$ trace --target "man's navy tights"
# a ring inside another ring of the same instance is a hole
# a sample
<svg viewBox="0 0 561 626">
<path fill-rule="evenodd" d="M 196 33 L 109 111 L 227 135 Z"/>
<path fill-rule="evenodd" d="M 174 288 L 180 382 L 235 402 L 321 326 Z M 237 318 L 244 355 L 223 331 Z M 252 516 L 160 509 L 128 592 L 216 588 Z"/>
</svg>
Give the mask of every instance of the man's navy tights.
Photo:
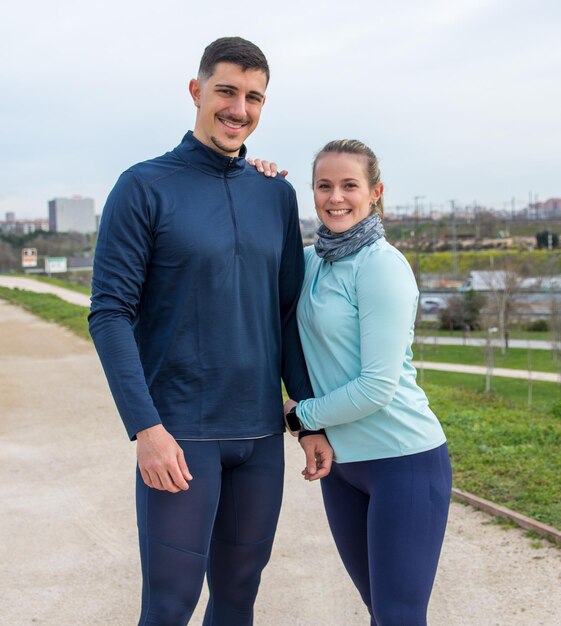
<svg viewBox="0 0 561 626">
<path fill-rule="evenodd" d="M 186 626 L 197 604 L 206 573 L 210 596 L 202 626 L 250 626 L 253 622 L 253 609 L 263 569 L 269 560 L 282 498 L 284 463 L 283 435 L 275 435 L 259 439 L 218 441 L 179 441 L 193 478 L 188 491 L 175 494 L 147 487 L 137 470 L 137 514 L 143 579 L 142 608 L 139 626 Z"/>
</svg>

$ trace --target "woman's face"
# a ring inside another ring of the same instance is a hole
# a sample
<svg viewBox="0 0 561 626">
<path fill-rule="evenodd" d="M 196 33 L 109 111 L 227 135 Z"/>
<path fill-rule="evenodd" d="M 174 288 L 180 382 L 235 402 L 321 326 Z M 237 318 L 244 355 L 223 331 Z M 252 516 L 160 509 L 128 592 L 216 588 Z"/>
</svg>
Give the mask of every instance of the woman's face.
<svg viewBox="0 0 561 626">
<path fill-rule="evenodd" d="M 319 218 L 326 227 L 333 233 L 343 233 L 367 217 L 371 212 L 371 207 L 377 200 L 383 192 L 383 183 L 378 183 L 371 189 L 368 181 L 366 169 L 366 157 L 359 155 L 344 153 L 326 153 L 319 156 L 315 168 L 313 188 L 316 211 Z"/>
</svg>

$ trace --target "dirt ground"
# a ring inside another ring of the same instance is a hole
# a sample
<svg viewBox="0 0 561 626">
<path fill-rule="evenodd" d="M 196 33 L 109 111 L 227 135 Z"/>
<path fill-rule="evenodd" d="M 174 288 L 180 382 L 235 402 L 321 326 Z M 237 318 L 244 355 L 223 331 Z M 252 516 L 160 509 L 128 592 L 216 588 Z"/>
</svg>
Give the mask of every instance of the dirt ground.
<svg viewBox="0 0 561 626">
<path fill-rule="evenodd" d="M 140 585 L 133 498 L 134 472 L 134 445 L 129 442 L 114 407 L 92 344 L 0 300 L 0 535 L 0 623 L 9 626 L 39 625 L 52 626 L 132 626 L 137 623 Z M 454 503 L 429 614 L 431 626 L 558 626 L 561 622 L 561 550 L 542 541 L 539 548 L 518 529 L 502 530 L 487 515 Z M 264 575 L 256 609 L 256 626 L 349 626 L 369 624 L 366 612 L 338 559 L 326 525 L 318 485 L 305 483 L 299 473 L 304 461 L 296 441 L 286 437 L 287 463 L 285 499 L 273 555 Z M 202 623 L 204 594 L 192 624 Z"/>
</svg>

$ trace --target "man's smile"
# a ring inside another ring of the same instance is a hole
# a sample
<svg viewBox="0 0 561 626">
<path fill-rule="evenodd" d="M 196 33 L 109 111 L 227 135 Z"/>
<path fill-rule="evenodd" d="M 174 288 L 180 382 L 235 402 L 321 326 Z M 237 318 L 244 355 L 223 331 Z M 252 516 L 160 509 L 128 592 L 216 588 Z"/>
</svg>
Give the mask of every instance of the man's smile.
<svg viewBox="0 0 561 626">
<path fill-rule="evenodd" d="M 249 124 L 249 121 L 237 121 L 221 116 L 217 115 L 217 119 L 225 126 L 230 129 L 235 130 L 239 130 Z"/>
</svg>

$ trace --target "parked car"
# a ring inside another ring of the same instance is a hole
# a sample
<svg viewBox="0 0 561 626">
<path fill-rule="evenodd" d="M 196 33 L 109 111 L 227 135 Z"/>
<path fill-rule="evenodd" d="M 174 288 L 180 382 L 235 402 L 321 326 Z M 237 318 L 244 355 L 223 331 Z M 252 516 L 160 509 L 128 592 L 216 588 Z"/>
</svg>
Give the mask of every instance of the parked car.
<svg viewBox="0 0 561 626">
<path fill-rule="evenodd" d="M 442 309 L 446 308 L 447 305 L 445 300 L 443 298 L 431 296 L 425 296 L 420 299 L 421 310 L 423 314 L 436 314 Z"/>
</svg>

